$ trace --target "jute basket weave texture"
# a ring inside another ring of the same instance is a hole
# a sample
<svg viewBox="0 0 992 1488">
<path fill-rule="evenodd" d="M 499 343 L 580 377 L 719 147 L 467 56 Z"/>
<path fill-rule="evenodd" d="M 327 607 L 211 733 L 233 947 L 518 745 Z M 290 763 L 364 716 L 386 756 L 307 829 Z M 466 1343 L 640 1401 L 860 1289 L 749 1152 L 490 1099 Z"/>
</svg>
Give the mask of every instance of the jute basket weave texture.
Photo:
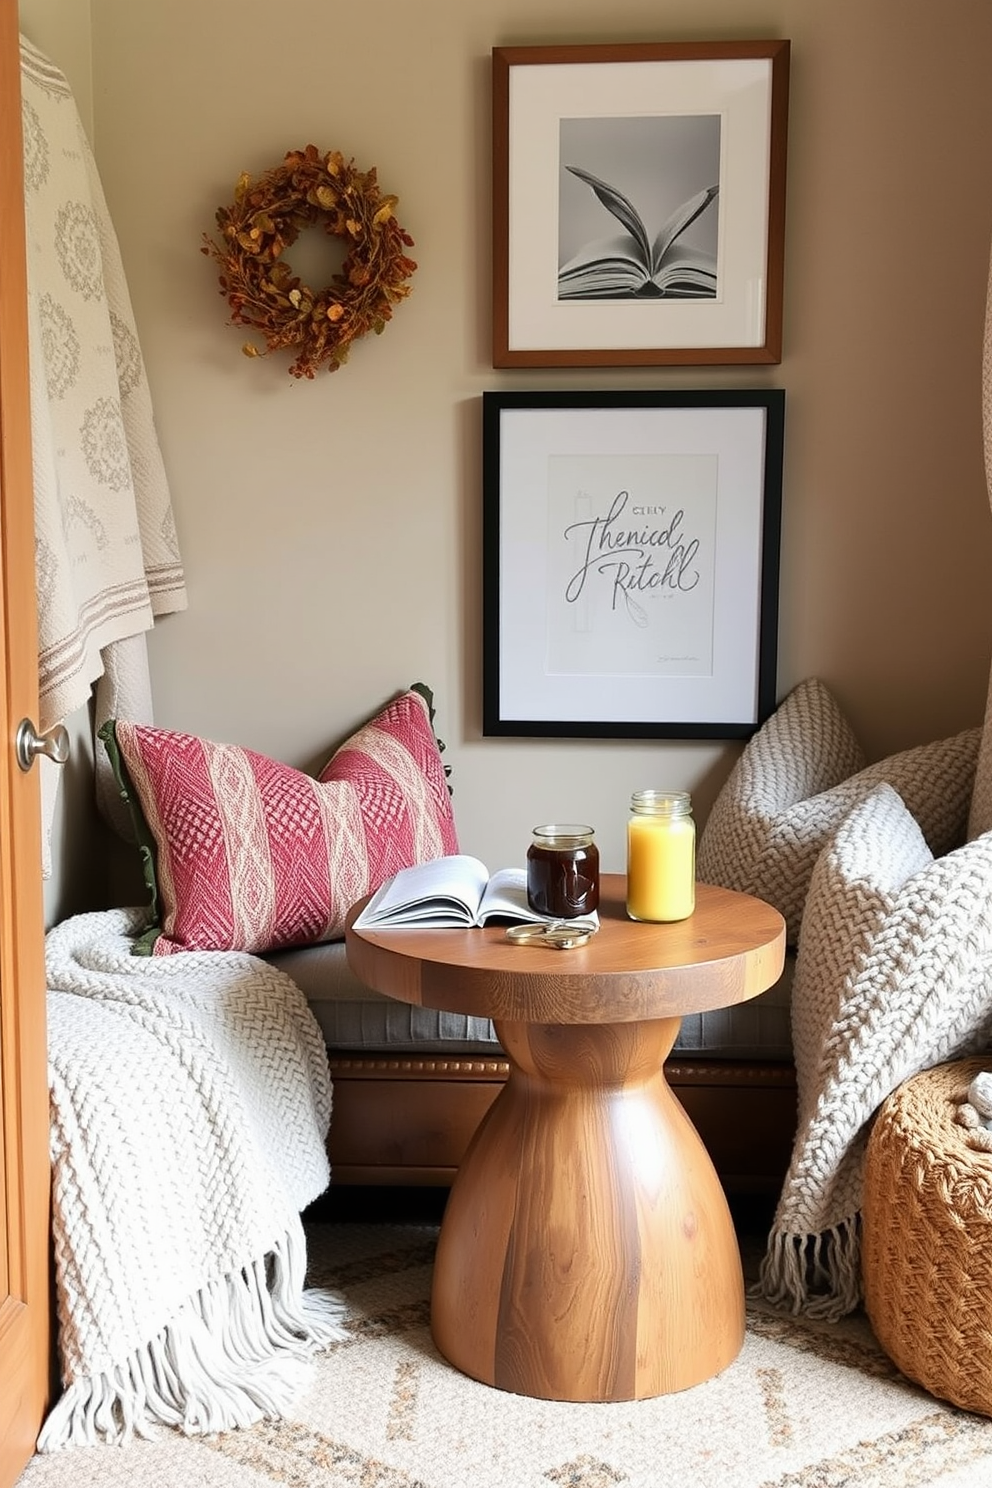
<svg viewBox="0 0 992 1488">
<path fill-rule="evenodd" d="M 976 1072 L 992 1069 L 992 1054 L 939 1066 L 904 1082 L 882 1105 L 868 1140 L 864 1179 L 862 1262 L 866 1310 L 879 1342 L 901 1371 L 934 1395 L 966 1409 L 992 1415 L 992 1154 L 973 1149 L 955 1115 Z"/>
</svg>

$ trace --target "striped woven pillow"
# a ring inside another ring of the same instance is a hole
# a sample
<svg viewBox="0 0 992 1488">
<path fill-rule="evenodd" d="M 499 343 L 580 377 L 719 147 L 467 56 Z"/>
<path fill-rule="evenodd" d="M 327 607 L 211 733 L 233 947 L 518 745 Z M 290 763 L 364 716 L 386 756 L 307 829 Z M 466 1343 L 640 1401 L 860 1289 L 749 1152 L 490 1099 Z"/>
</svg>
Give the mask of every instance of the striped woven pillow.
<svg viewBox="0 0 992 1488">
<path fill-rule="evenodd" d="M 397 697 L 337 750 L 317 779 L 251 750 L 118 719 L 100 729 L 123 795 L 131 808 L 152 902 L 152 925 L 135 946 L 137 952 L 163 955 L 185 950 L 239 950 L 256 952 L 341 938 L 349 908 L 401 868 L 459 850 L 444 767 L 424 696 L 412 689 Z"/>
</svg>

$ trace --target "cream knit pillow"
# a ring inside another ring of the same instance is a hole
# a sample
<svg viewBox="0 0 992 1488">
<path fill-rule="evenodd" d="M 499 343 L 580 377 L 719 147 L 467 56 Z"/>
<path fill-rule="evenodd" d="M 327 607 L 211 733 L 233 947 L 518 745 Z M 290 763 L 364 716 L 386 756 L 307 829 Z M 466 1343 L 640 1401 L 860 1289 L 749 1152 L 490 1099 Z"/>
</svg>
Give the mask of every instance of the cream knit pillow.
<svg viewBox="0 0 992 1488">
<path fill-rule="evenodd" d="M 982 743 L 976 769 L 976 777 L 968 824 L 968 838 L 973 839 L 992 828 L 992 675 L 990 675 Z M 985 311 L 982 376 L 982 408 L 984 451 L 986 478 L 989 495 L 992 502 L 992 260 L 991 258 Z"/>
<path fill-rule="evenodd" d="M 817 859 L 811 876 L 800 935 L 794 989 L 799 989 L 792 1006 L 792 1038 L 798 1081 L 805 1090 L 829 1054 L 831 1042 L 845 1037 L 847 1010 L 844 1002 L 850 985 L 878 956 L 877 938 L 908 879 L 932 865 L 934 860 L 919 826 L 894 788 L 880 783 L 844 819 Z"/>
<path fill-rule="evenodd" d="M 868 766 L 840 709 L 823 684 L 813 679 L 796 688 L 748 744 L 723 788 L 700 835 L 697 872 L 701 880 L 756 895 L 777 907 L 786 920 L 789 945 L 797 944 L 809 882 L 818 855 L 843 818 L 882 781 L 894 786 L 920 827 L 932 853 L 939 857 L 962 843 L 965 836 L 981 730 L 976 728 L 948 738 L 907 750 Z"/>
<path fill-rule="evenodd" d="M 773 843 L 777 826 L 794 806 L 846 779 L 867 763 L 854 735 L 831 692 L 814 677 L 797 685 L 749 741 L 714 803 L 699 837 L 696 872 L 701 880 L 768 898 L 785 914 L 781 904 L 790 898 L 786 883 L 778 884 L 777 861 L 785 856 Z"/>
<path fill-rule="evenodd" d="M 969 815 L 967 836 L 972 839 L 992 829 L 992 675 L 990 675 L 988 698 L 982 740 L 976 767 L 976 774 Z"/>
</svg>

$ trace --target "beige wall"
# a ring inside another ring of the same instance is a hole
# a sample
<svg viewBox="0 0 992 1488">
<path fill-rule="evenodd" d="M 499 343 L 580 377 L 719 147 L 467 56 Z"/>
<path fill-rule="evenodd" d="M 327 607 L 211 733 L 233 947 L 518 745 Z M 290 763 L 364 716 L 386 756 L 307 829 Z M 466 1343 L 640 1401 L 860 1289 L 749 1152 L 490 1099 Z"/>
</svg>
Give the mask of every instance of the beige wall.
<svg viewBox="0 0 992 1488">
<path fill-rule="evenodd" d="M 91 40 L 91 0 L 18 0 L 21 30 L 33 44 L 55 60 L 70 79 L 80 116 L 92 140 L 93 132 L 92 67 Z"/>
<path fill-rule="evenodd" d="M 740 748 L 732 743 L 486 740 L 480 737 L 480 393 L 488 388 L 783 387 L 787 393 L 779 694 L 813 674 L 835 689 L 872 758 L 980 722 L 990 657 L 992 532 L 981 459 L 980 358 L 992 212 L 992 7 L 979 0 L 616 0 L 605 12 L 600 0 L 301 0 L 285 10 L 250 0 L 90 0 L 94 145 L 129 275 L 188 574 L 190 610 L 160 623 L 150 643 L 158 723 L 244 744 L 306 766 L 399 687 L 421 677 L 435 687 L 463 847 L 495 865 L 519 860 L 536 819 L 587 819 L 597 827 L 605 868 L 620 868 L 628 792 L 645 785 L 691 788 L 701 817 Z M 495 372 L 490 364 L 489 51 L 494 44 L 778 36 L 792 38 L 784 362 L 772 368 Z M 258 173 L 308 141 L 376 165 L 416 243 L 414 292 L 381 338 L 360 343 L 340 373 L 297 384 L 279 360 L 247 361 L 199 241 L 242 170 Z M 35 37 L 85 91 L 88 49 L 50 25 Z M 49 18 L 58 0 L 24 0 Z"/>
</svg>

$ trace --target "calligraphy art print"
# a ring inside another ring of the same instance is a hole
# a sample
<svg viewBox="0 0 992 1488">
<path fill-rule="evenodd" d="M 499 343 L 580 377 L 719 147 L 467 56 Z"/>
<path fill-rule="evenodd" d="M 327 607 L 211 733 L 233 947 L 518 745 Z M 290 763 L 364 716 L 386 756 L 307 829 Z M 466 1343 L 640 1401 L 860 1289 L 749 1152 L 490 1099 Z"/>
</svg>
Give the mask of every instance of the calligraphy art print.
<svg viewBox="0 0 992 1488">
<path fill-rule="evenodd" d="M 746 737 L 774 708 L 784 393 L 770 392 L 484 393 L 484 734 L 521 736 Z"/>
</svg>

